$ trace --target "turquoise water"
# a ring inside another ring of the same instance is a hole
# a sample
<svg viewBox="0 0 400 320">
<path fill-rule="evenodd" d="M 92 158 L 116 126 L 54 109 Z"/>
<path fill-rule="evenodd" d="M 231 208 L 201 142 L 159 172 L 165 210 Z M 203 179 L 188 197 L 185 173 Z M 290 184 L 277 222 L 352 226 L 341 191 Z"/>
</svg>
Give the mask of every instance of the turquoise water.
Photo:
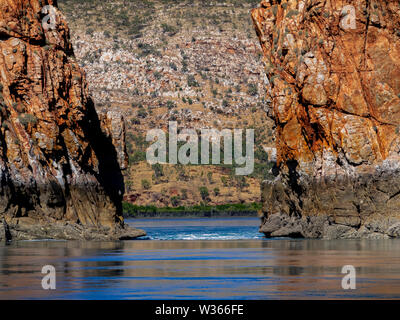
<svg viewBox="0 0 400 320">
<path fill-rule="evenodd" d="M 400 240 L 365 240 L 337 241 L 286 239 L 264 239 L 258 232 L 259 219 L 247 218 L 227 218 L 223 219 L 170 219 L 132 220 L 128 222 L 148 230 L 148 240 L 109 242 L 24 241 L 8 245 L 0 244 L 0 299 L 311 299 L 400 298 Z M 357 271 L 356 290 L 343 290 L 341 285 L 343 276 L 341 270 L 344 265 L 353 265 Z M 56 290 L 43 290 L 41 269 L 44 265 L 54 265 L 56 272 Z"/>
<path fill-rule="evenodd" d="M 145 239 L 154 240 L 239 240 L 262 239 L 263 235 L 258 232 L 260 224 L 260 219 L 256 218 L 201 218 L 197 219 L 189 218 L 177 218 L 175 219 L 143 219 L 129 220 L 127 221 L 136 227 L 146 230 L 149 236 Z"/>
</svg>

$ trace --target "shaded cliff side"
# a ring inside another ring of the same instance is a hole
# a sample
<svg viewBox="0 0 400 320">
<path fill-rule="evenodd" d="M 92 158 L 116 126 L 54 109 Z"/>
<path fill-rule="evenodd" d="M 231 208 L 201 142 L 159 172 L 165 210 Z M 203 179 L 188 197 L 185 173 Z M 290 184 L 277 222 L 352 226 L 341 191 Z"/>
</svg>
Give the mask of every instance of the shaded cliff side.
<svg viewBox="0 0 400 320">
<path fill-rule="evenodd" d="M 144 232 L 124 226 L 121 203 L 124 192 L 124 183 L 120 166 L 126 166 L 123 120 L 119 115 L 111 112 L 99 118 L 89 95 L 85 75 L 76 62 L 69 38 L 69 30 L 62 13 L 58 10 L 56 1 L 22 0 L 0 0 L 0 204 L 0 217 L 4 217 L 14 239 L 52 238 L 71 239 L 118 239 L 133 238 L 144 234 Z M 46 19 L 49 13 L 42 10 L 45 5 L 54 5 L 54 20 Z M 43 19 L 55 25 L 43 25 Z M 5 235 L 0 231 L 0 238 Z"/>
<path fill-rule="evenodd" d="M 263 51 L 266 75 L 267 96 L 271 102 L 269 113 L 276 125 L 277 155 L 277 167 L 275 180 L 264 182 L 262 188 L 264 219 L 261 229 L 267 236 L 293 236 L 319 238 L 384 238 L 400 236 L 400 7 L 399 2 L 384 0 L 330 1 L 266 0 L 251 13 Z"/>
</svg>

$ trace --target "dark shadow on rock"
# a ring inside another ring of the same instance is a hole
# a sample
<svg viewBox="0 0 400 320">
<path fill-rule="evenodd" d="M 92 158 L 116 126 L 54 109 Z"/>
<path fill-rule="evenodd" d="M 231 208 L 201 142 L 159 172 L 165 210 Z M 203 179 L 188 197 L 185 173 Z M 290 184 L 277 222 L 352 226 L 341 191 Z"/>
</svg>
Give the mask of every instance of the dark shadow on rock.
<svg viewBox="0 0 400 320">
<path fill-rule="evenodd" d="M 112 142 L 112 138 L 105 135 L 101 128 L 101 124 L 92 99 L 89 99 L 87 106 L 87 112 L 84 119 L 79 123 L 82 129 L 99 162 L 98 173 L 93 173 L 96 177 L 99 183 L 116 207 L 118 216 L 122 216 L 122 201 L 125 190 L 124 184 L 124 180 L 118 160 L 116 149 Z M 84 168 L 90 170 L 90 168 Z"/>
<path fill-rule="evenodd" d="M 4 236 L 4 238 L 6 242 L 7 243 L 11 241 L 12 239 L 12 237 L 9 227 L 4 218 L 3 219 Z"/>
</svg>

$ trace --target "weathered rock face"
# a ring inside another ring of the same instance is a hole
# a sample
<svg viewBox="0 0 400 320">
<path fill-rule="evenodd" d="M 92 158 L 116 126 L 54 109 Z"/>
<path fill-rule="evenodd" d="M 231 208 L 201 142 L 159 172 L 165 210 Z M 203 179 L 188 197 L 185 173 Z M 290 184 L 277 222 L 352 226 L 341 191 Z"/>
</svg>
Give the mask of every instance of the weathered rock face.
<svg viewBox="0 0 400 320">
<path fill-rule="evenodd" d="M 0 145 L 0 214 L 5 217 L 14 238 L 116 239 L 133 237 L 144 234 L 124 227 L 121 203 L 124 191 L 124 185 L 120 167 L 126 161 L 123 142 L 124 134 L 123 119 L 117 114 L 111 113 L 99 119 L 88 91 L 85 77 L 75 60 L 69 37 L 69 30 L 61 12 L 55 9 L 55 28 L 43 28 L 42 21 L 46 14 L 42 14 L 42 7 L 48 5 L 57 6 L 56 1 L 22 0 L 0 0 Z M 117 150 L 113 145 L 113 141 L 118 145 Z"/>
<path fill-rule="evenodd" d="M 400 30 L 400 6 L 398 1 L 380 0 L 332 1 L 264 0 L 258 8 L 253 10 L 252 15 L 264 54 L 267 79 L 267 95 L 271 102 L 270 116 L 274 119 L 276 126 L 277 150 L 277 178 L 273 181 L 265 181 L 262 188 L 265 218 L 261 231 L 270 236 L 293 236 L 339 238 L 376 237 L 400 237 Z"/>
</svg>

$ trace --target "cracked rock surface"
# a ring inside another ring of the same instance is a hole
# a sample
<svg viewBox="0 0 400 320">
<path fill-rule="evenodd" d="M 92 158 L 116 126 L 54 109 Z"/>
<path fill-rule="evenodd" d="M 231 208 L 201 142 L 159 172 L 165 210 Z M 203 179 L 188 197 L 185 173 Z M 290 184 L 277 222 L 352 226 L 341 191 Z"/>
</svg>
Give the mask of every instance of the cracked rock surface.
<svg viewBox="0 0 400 320">
<path fill-rule="evenodd" d="M 124 186 L 121 169 L 126 163 L 123 120 L 120 115 L 114 113 L 98 116 L 88 92 L 85 75 L 76 62 L 69 37 L 69 29 L 61 12 L 56 7 L 56 24 L 54 29 L 44 30 L 42 20 L 45 15 L 41 13 L 43 5 L 57 5 L 56 1 L 22 0 L 0 0 L 0 203 L 0 214 L 7 221 L 3 228 L 8 228 L 13 239 L 125 239 L 145 235 L 142 231 L 125 226 L 122 217 L 122 201 Z M 6 237 L 0 229 L 0 239 Z"/>
<path fill-rule="evenodd" d="M 339 1 L 264 0 L 252 13 L 254 24 L 262 47 L 267 78 L 267 96 L 273 102 L 268 113 L 275 121 L 277 142 L 277 172 L 275 180 L 264 182 L 262 188 L 264 218 L 261 231 L 270 236 L 300 236 L 314 238 L 386 238 L 399 236 L 400 197 L 400 4 L 395 1 L 358 0 L 349 2 L 353 7 L 354 17 L 349 9 L 343 10 L 346 3 Z"/>
</svg>

